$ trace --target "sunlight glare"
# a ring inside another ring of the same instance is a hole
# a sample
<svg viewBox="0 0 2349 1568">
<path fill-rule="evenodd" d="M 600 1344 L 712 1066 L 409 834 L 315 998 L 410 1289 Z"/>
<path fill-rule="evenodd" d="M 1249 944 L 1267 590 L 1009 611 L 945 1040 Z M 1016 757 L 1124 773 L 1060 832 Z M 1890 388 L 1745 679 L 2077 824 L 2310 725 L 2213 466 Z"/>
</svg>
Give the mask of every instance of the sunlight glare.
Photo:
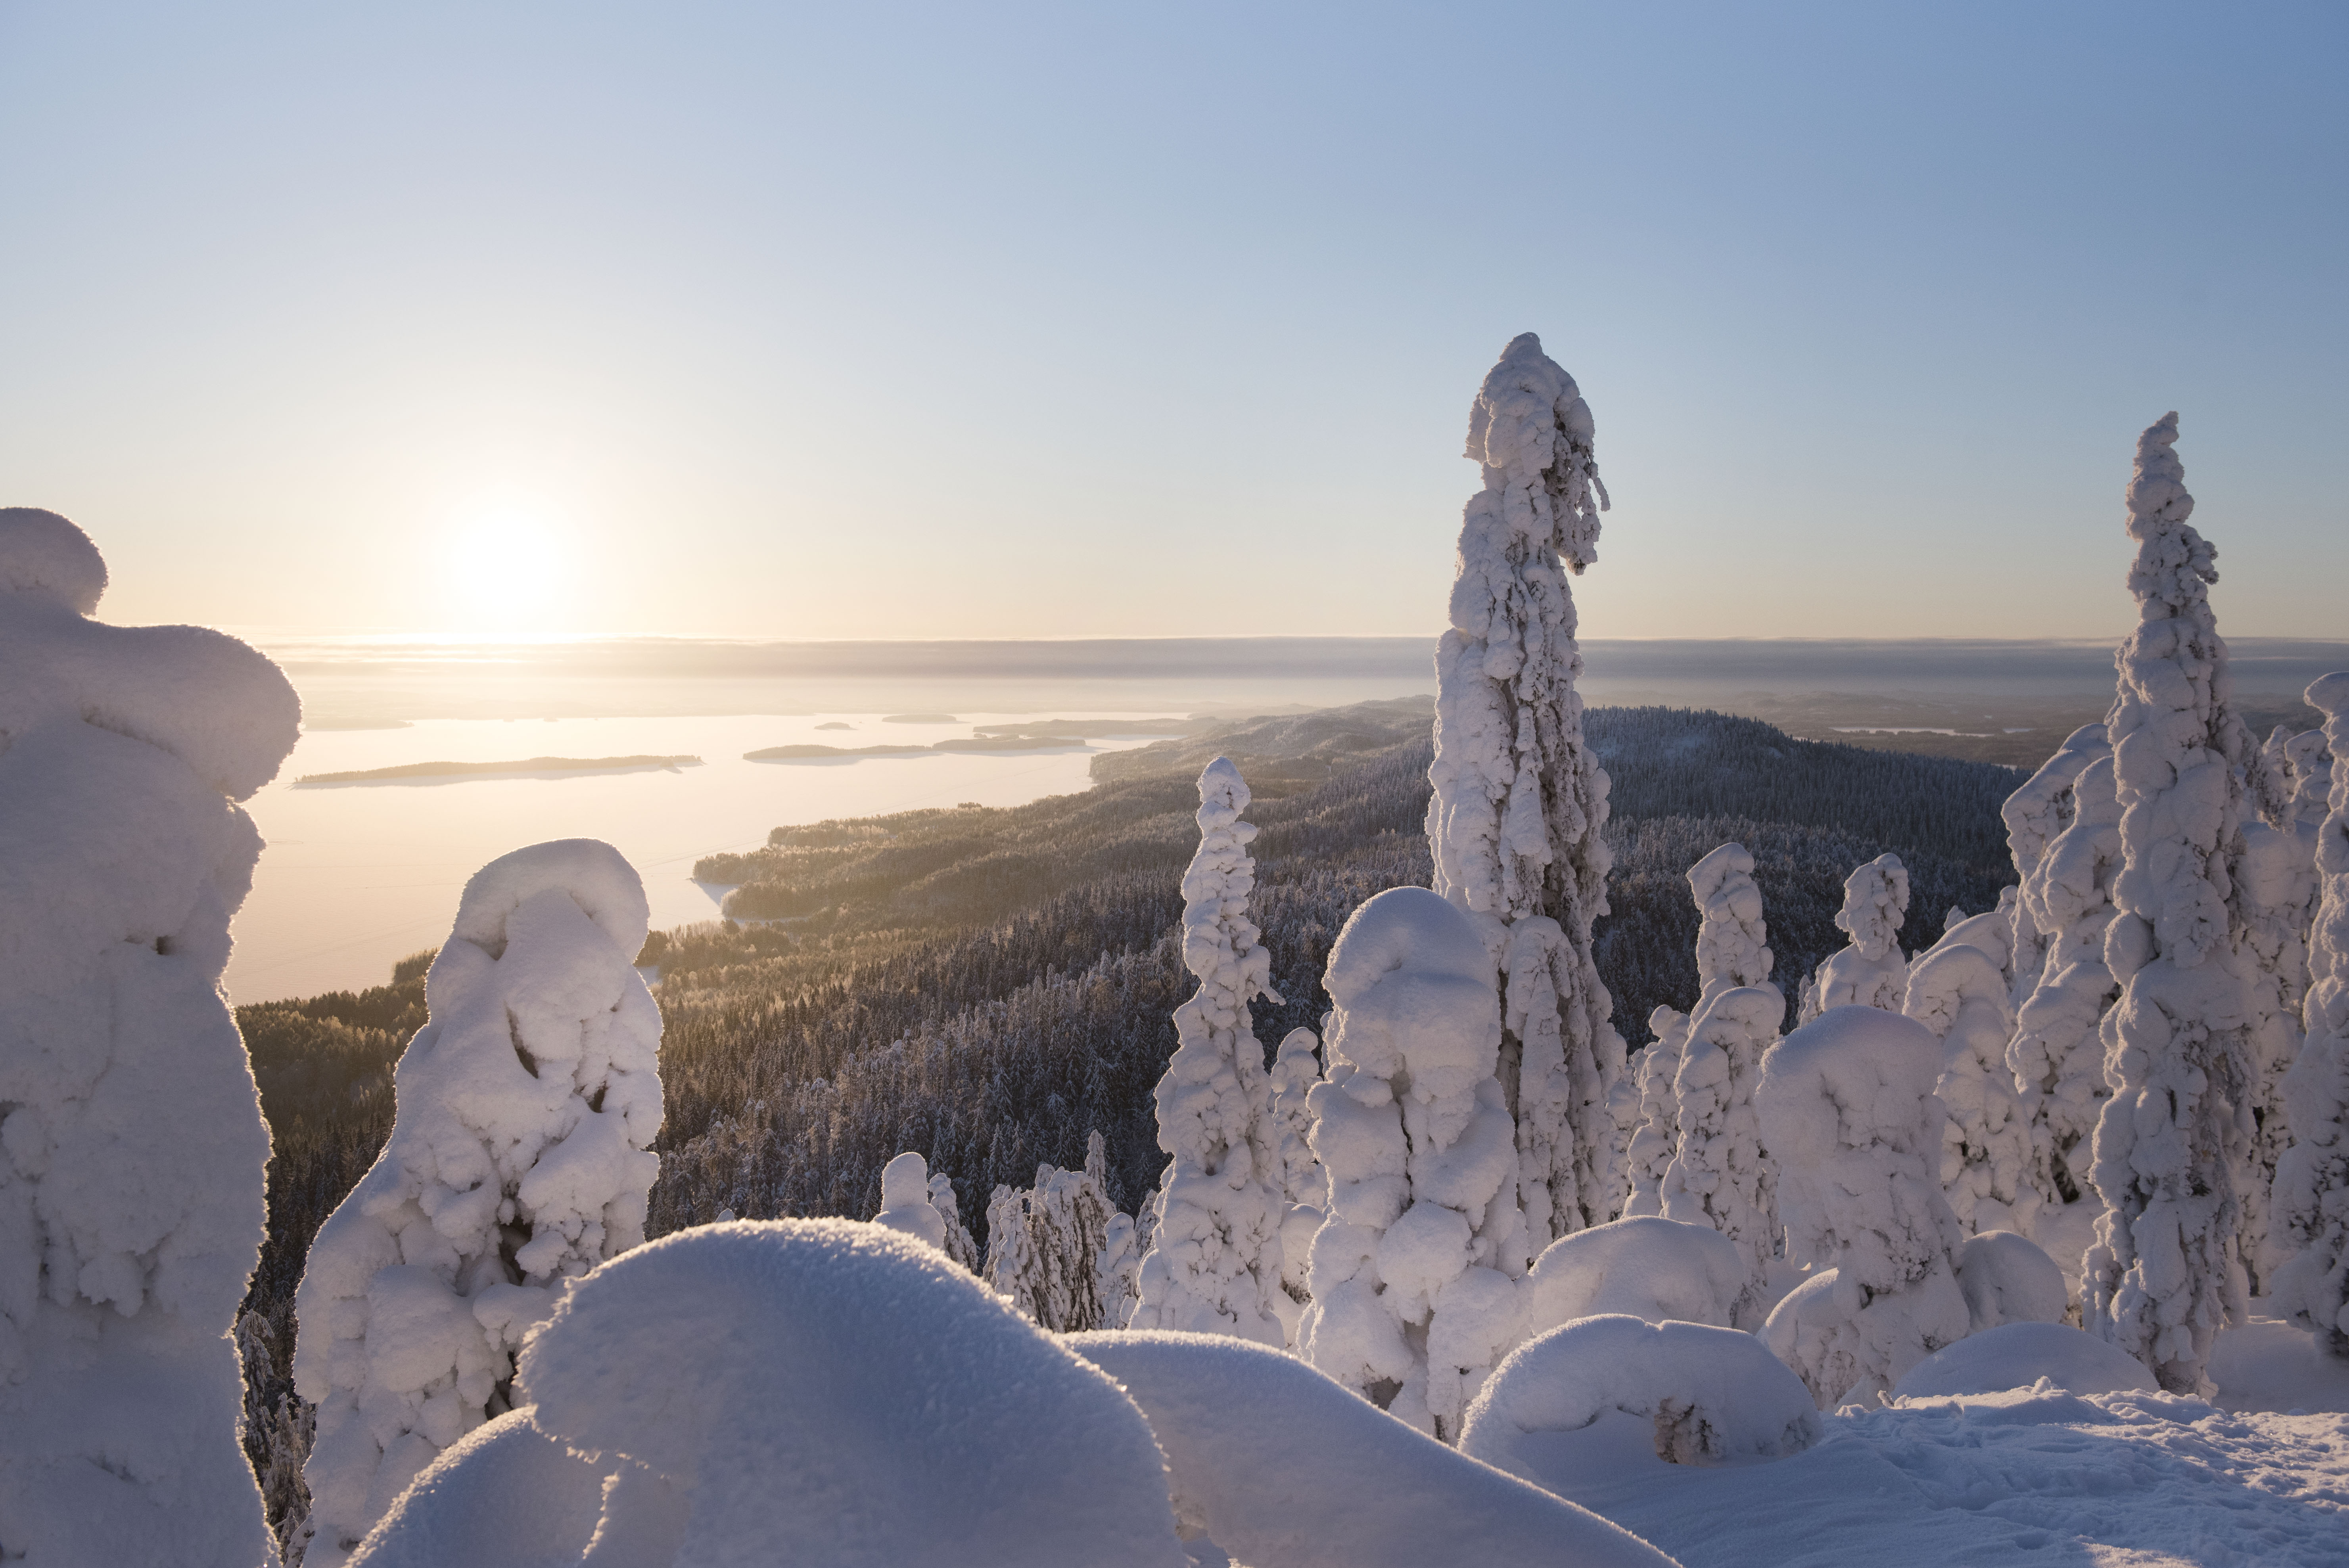
<svg viewBox="0 0 2349 1568">
<path fill-rule="evenodd" d="M 546 631 L 562 616 L 577 542 L 555 509 L 541 496 L 506 489 L 472 498 L 454 510 L 442 551 L 451 611 L 466 630 L 476 634 Z"/>
</svg>

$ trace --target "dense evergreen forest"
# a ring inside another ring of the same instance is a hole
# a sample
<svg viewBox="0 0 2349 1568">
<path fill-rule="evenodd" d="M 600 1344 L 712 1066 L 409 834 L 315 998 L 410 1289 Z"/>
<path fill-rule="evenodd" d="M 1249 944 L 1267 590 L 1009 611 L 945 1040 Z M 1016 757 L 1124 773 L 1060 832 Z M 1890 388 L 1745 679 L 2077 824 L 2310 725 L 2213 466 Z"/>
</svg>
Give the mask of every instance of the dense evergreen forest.
<svg viewBox="0 0 2349 1568">
<path fill-rule="evenodd" d="M 1111 1197 L 1131 1211 L 1160 1171 L 1151 1093 L 1174 1042 L 1170 1015 L 1190 988 L 1174 945 L 1181 872 L 1195 846 L 1195 773 L 1214 755 L 1233 755 L 1256 791 L 1258 920 L 1283 1001 L 1257 1003 L 1257 1034 L 1268 1048 L 1329 1006 L 1319 980 L 1329 948 L 1352 909 L 1382 888 L 1427 882 L 1428 707 L 1423 699 L 1250 721 L 1098 758 L 1094 789 L 1009 809 L 956 808 L 777 829 L 763 851 L 703 861 L 697 876 L 737 884 L 727 920 L 653 935 L 639 962 L 658 967 L 667 1118 L 649 1230 L 656 1235 L 731 1210 L 744 1217 L 874 1213 L 882 1164 L 909 1148 L 954 1180 L 964 1217 L 978 1231 L 995 1184 L 1030 1184 L 1040 1163 L 1077 1166 L 1091 1130 L 1105 1135 Z M 1758 720 L 1661 708 L 1600 709 L 1587 715 L 1588 734 L 1612 778 L 1610 913 L 1597 927 L 1597 960 L 1627 1042 L 1644 1044 L 1651 1008 L 1693 1004 L 1695 918 L 1683 874 L 1704 851 L 1733 839 L 1754 853 L 1780 986 L 1791 1001 L 1811 966 L 1844 943 L 1832 923 L 1850 868 L 1889 849 L 1909 866 L 1914 888 L 1904 946 L 1929 946 L 1951 907 L 1980 913 L 2013 878 L 1997 808 L 2023 775 L 2005 767 L 1795 740 Z M 392 1123 L 391 1067 L 423 1017 L 424 954 L 401 961 L 387 986 L 238 1008 L 274 1136 L 268 1241 L 249 1305 L 267 1323 L 272 1354 L 258 1402 L 272 1408 L 285 1387 L 293 1295 L 310 1236 L 374 1158 Z"/>
</svg>

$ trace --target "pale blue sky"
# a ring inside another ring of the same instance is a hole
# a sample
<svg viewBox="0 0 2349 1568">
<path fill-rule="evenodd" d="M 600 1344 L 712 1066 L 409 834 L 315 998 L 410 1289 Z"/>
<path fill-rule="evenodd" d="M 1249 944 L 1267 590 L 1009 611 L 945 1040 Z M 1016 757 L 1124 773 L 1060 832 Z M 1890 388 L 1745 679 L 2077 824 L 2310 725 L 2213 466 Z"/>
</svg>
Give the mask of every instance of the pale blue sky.
<svg viewBox="0 0 2349 1568">
<path fill-rule="evenodd" d="M 1591 635 L 2109 635 L 2128 621 L 2119 498 L 2137 429 L 2176 407 L 2199 521 L 2221 549 L 2220 624 L 2241 634 L 2349 635 L 2349 510 L 2340 480 L 2349 356 L 2349 9 L 2325 5 L 605 5 L 0 4 L 0 501 L 53 506 L 93 532 L 116 573 L 109 616 L 259 627 L 567 630 L 796 636 L 1423 633 L 1440 624 L 1460 505 L 1475 477 L 1458 453 L 1472 390 L 1511 334 L 1535 329 L 1591 398 L 1615 510 L 1580 597 Z M 514 557 L 533 533 L 556 542 L 544 573 Z"/>
</svg>

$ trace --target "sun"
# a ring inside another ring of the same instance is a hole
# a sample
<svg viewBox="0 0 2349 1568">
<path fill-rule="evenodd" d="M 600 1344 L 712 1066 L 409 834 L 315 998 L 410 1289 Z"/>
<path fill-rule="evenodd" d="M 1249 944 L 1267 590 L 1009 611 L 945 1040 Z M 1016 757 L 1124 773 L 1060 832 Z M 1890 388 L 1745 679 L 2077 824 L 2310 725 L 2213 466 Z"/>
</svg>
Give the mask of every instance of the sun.
<svg viewBox="0 0 2349 1568">
<path fill-rule="evenodd" d="M 481 633 L 547 631 L 564 615 L 578 544 L 558 508 L 543 497 L 526 491 L 502 490 L 476 495 L 452 508 L 440 553 L 452 613 L 466 630 Z"/>
</svg>

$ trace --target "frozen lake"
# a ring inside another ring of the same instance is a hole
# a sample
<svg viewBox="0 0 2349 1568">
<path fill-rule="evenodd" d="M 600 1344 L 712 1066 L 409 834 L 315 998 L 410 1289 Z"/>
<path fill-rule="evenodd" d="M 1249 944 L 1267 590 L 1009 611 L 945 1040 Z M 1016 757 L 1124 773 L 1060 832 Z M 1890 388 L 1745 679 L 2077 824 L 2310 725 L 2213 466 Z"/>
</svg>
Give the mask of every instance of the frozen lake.
<svg viewBox="0 0 2349 1568">
<path fill-rule="evenodd" d="M 1098 751 L 1147 743 L 1147 735 L 1096 740 L 1085 747 L 1006 753 L 948 753 L 757 763 L 741 759 L 749 750 L 802 743 L 846 748 L 968 738 L 978 723 L 1040 723 L 1046 716 L 961 711 L 953 724 L 889 723 L 876 714 L 421 720 L 401 728 L 305 732 L 278 779 L 247 805 L 267 842 L 252 892 L 234 923 L 235 950 L 225 976 L 231 999 L 241 1004 L 384 983 L 395 960 L 444 938 L 464 882 L 486 861 L 528 843 L 564 837 L 597 837 L 616 845 L 645 878 L 655 929 L 716 918 L 722 891 L 690 880 L 694 861 L 710 852 L 762 845 L 771 827 L 969 801 L 1001 807 L 1089 788 L 1089 758 Z M 434 761 L 502 762 L 545 757 L 585 758 L 698 755 L 700 767 L 551 777 L 470 777 L 298 787 L 299 777 Z M 1081 708 L 1050 717 L 1154 717 Z"/>
</svg>

